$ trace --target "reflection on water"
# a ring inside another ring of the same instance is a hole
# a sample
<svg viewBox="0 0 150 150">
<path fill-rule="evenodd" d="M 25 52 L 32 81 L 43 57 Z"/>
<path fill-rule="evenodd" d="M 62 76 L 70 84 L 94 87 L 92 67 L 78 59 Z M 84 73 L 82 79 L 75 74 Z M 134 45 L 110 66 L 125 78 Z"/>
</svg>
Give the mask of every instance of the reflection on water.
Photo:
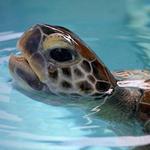
<svg viewBox="0 0 150 150">
<path fill-rule="evenodd" d="M 16 43 L 22 32 L 24 29 L 20 25 L 29 25 L 37 17 L 42 20 L 44 15 L 46 15 L 46 23 L 50 15 L 51 19 L 48 23 L 53 23 L 66 24 L 79 34 L 95 51 L 111 69 L 123 69 L 144 68 L 149 67 L 150 58 L 149 43 L 150 31 L 149 24 L 149 20 L 150 9 L 149 4 L 141 0 L 128 0 L 126 5 L 125 1 L 116 0 L 116 4 L 114 3 L 109 4 L 107 0 L 96 1 L 95 4 L 88 1 L 92 6 L 93 10 L 89 15 L 90 9 L 86 9 L 86 12 L 79 17 L 75 14 L 73 14 L 75 19 L 80 18 L 79 22 L 74 24 L 68 19 L 72 16 L 69 14 L 65 15 L 66 10 L 62 12 L 64 14 L 61 16 L 59 11 L 56 13 L 53 7 L 55 6 L 62 7 L 56 2 L 50 5 L 43 5 L 43 1 L 39 0 L 39 4 L 36 5 L 41 6 L 48 13 L 41 15 L 41 18 L 32 11 L 21 12 L 17 17 L 26 15 L 26 19 L 19 24 L 14 24 L 10 27 L 8 21 L 4 19 L 4 24 L 1 29 L 5 29 L 4 25 L 11 30 L 1 32 L 0 35 L 0 149 L 9 149 L 14 150 L 18 149 L 33 150 L 31 149 L 42 150 L 48 149 L 57 150 L 77 150 L 81 149 L 92 150 L 127 150 L 132 149 L 137 145 L 142 145 L 150 143 L 150 135 L 144 136 L 143 128 L 137 120 L 126 117 L 126 114 L 121 113 L 118 109 L 100 101 L 93 101 L 90 99 L 77 98 L 71 99 L 68 97 L 59 97 L 52 95 L 49 96 L 38 93 L 26 92 L 15 86 L 9 73 L 8 68 L 8 60 L 10 55 L 18 53 L 16 47 Z M 64 2 L 63 9 L 70 8 L 69 2 L 66 0 Z M 85 21 L 86 22 L 80 21 L 85 14 L 89 14 Z M 15 17 L 17 12 L 12 9 L 9 13 L 13 12 L 11 17 Z M 7 0 L 7 7 L 13 2 L 11 0 Z M 84 8 L 90 8 L 90 5 L 85 5 L 81 2 Z M 80 2 L 74 2 L 75 8 L 76 9 Z M 65 21 L 56 22 L 56 14 L 58 20 L 63 20 L 63 15 Z M 25 4 L 23 10 L 30 4 L 24 1 Z M 31 0 L 30 7 L 35 5 L 34 1 Z M 16 4 L 14 7 L 18 10 L 21 6 Z M 40 9 L 40 7 L 35 9 L 37 13 Z M 15 33 L 19 27 L 20 31 Z M 16 22 L 19 18 L 14 18 Z M 77 14 L 82 14 L 79 11 Z M 28 20 L 29 15 L 31 20 Z M 1 17 L 4 11 L 0 16 Z"/>
</svg>

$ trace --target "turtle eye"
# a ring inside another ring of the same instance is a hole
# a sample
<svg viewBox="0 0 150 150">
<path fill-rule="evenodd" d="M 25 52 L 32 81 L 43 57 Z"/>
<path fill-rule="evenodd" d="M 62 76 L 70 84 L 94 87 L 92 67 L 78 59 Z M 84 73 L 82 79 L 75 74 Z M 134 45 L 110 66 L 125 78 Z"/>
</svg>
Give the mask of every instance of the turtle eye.
<svg viewBox="0 0 150 150">
<path fill-rule="evenodd" d="M 51 56 L 49 57 L 56 61 L 58 62 L 62 62 L 71 61 L 75 59 L 75 55 L 73 51 L 74 50 L 63 48 L 57 48 L 50 50 L 49 56 Z"/>
</svg>

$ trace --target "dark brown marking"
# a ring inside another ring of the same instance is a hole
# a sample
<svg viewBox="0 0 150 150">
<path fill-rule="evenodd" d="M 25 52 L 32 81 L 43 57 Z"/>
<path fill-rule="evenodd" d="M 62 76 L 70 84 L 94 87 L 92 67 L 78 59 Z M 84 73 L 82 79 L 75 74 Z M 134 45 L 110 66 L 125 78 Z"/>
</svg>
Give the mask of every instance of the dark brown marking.
<svg viewBox="0 0 150 150">
<path fill-rule="evenodd" d="M 56 80 L 58 79 L 58 71 L 57 70 L 53 72 L 50 72 L 49 70 L 49 77 Z"/>
<path fill-rule="evenodd" d="M 150 90 L 144 90 L 144 92 L 141 100 L 139 104 L 139 109 L 141 116 L 142 114 L 141 119 L 143 116 L 143 121 L 145 117 L 145 121 L 149 121 L 147 120 L 150 119 Z M 144 82 L 149 82 L 149 80 L 148 80 Z"/>
<path fill-rule="evenodd" d="M 62 87 L 66 89 L 68 89 L 72 87 L 71 83 L 70 83 L 67 81 L 62 81 L 61 84 Z"/>
<path fill-rule="evenodd" d="M 62 68 L 62 71 L 65 76 L 70 78 L 71 76 L 71 69 L 69 68 Z"/>
<path fill-rule="evenodd" d="M 81 66 L 86 72 L 90 72 L 91 71 L 91 67 L 88 61 L 84 60 L 83 61 L 81 64 Z"/>
<path fill-rule="evenodd" d="M 49 35 L 54 33 L 56 32 L 49 27 L 44 25 L 40 25 L 41 30 L 42 28 L 43 33 L 46 33 L 44 34 Z"/>
<path fill-rule="evenodd" d="M 73 32 L 66 28 L 61 26 L 54 26 L 57 28 L 66 33 L 73 34 L 75 34 Z"/>
<path fill-rule="evenodd" d="M 105 79 L 106 81 L 106 77 L 105 75 L 101 70 L 100 72 L 101 67 L 100 69 L 99 66 L 96 62 L 95 60 L 94 62 L 90 63 L 92 64 L 93 72 L 94 76 L 98 79 L 100 80 Z"/>
<path fill-rule="evenodd" d="M 83 77 L 84 75 L 79 68 L 75 68 L 74 70 L 74 74 L 79 77 Z"/>
<path fill-rule="evenodd" d="M 149 82 L 150 84 L 150 79 L 145 80 L 146 84 L 147 83 Z"/>
<path fill-rule="evenodd" d="M 38 51 L 38 47 L 41 39 L 41 34 L 39 30 L 40 29 L 33 29 L 33 32 L 32 30 L 30 35 L 27 35 L 28 36 L 24 44 L 25 44 L 25 49 L 27 49 L 30 54 L 34 54 L 33 53 Z M 23 37 L 24 40 L 26 37 L 26 34 L 25 37 Z"/>
<path fill-rule="evenodd" d="M 27 72 L 27 71 L 20 69 L 22 68 L 17 68 L 16 71 L 17 75 L 21 78 L 27 83 L 29 84 L 27 85 L 29 85 L 34 89 L 39 91 L 43 89 L 43 85 L 39 80 L 36 75 L 32 75 L 32 74 Z"/>
<path fill-rule="evenodd" d="M 144 95 L 142 100 L 141 101 L 141 102 L 146 103 L 150 105 L 150 90 L 144 90 Z M 147 81 L 148 81 L 148 80 L 147 79 Z"/>
<path fill-rule="evenodd" d="M 42 40 L 43 41 L 47 38 L 45 37 L 47 36 L 43 35 Z"/>
<path fill-rule="evenodd" d="M 93 61 L 95 62 L 92 62 L 93 73 L 95 77 L 99 80 L 104 80 L 109 82 L 114 86 L 116 86 L 117 82 L 116 84 L 116 80 L 109 70 L 107 69 L 105 65 L 101 63 L 97 60 Z"/>
<path fill-rule="evenodd" d="M 96 80 L 95 79 L 92 75 L 88 75 L 88 79 L 93 83 L 95 83 Z"/>
<path fill-rule="evenodd" d="M 84 42 L 77 36 L 72 35 L 73 37 L 73 41 L 75 41 L 75 46 L 78 51 L 82 56 L 90 61 L 94 60 L 95 59 L 95 55 L 90 48 L 88 48 Z"/>
<path fill-rule="evenodd" d="M 105 92 L 108 91 L 111 85 L 107 82 L 102 81 L 98 81 L 96 84 L 96 87 L 97 91 L 101 92 Z"/>
<path fill-rule="evenodd" d="M 77 84 L 81 91 L 85 93 L 91 93 L 93 90 L 92 86 L 91 85 L 91 84 L 86 81 L 80 81 L 82 82 L 78 82 Z"/>
</svg>

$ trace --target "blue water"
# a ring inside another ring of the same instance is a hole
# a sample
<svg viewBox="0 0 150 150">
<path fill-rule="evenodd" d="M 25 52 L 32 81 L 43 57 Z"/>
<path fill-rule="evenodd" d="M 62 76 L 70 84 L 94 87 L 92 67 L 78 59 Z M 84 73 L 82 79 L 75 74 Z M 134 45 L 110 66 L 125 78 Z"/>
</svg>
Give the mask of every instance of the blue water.
<svg viewBox="0 0 150 150">
<path fill-rule="evenodd" d="M 150 38 L 150 1 L 146 0 L 97 0 L 93 1 L 87 0 L 62 0 L 58 1 L 54 0 L 6 0 L 0 2 L 0 18 L 1 22 L 0 27 L 0 149 L 3 150 L 74 150 L 128 150 L 134 148 L 134 144 L 130 145 L 132 141 L 126 141 L 124 145 L 116 139 L 129 136 L 133 136 L 137 137 L 145 134 L 141 125 L 136 119 L 127 119 L 122 114 L 118 115 L 118 111 L 108 106 L 100 106 L 102 102 L 96 101 L 96 102 L 85 99 L 77 100 L 72 102 L 69 98 L 51 96 L 40 96 L 35 93 L 27 93 L 15 86 L 9 73 L 8 66 L 8 61 L 10 54 L 15 54 L 19 52 L 16 48 L 16 43 L 18 39 L 25 30 L 32 25 L 38 23 L 56 24 L 70 28 L 82 38 L 96 53 L 111 70 L 140 69 L 150 68 L 150 46 L 149 42 Z M 114 112 L 112 116 L 107 112 Z M 113 116 L 116 112 L 116 118 Z"/>
</svg>

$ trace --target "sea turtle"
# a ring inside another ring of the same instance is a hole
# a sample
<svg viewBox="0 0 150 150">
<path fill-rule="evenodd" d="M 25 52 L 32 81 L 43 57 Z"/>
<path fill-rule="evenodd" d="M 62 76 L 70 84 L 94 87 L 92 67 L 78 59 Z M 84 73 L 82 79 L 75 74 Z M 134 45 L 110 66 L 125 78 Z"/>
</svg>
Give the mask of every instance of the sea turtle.
<svg viewBox="0 0 150 150">
<path fill-rule="evenodd" d="M 95 97 L 101 99 L 106 98 L 112 101 L 117 100 L 124 105 L 127 110 L 137 114 L 145 123 L 147 130 L 150 130 L 150 72 L 141 70 L 131 70 L 116 72 L 110 72 L 108 68 L 104 64 L 88 46 L 75 34 L 71 31 L 63 27 L 44 24 L 39 24 L 32 27 L 27 31 L 23 34 L 18 43 L 18 47 L 22 53 L 18 56 L 11 55 L 9 62 L 9 68 L 12 75 L 19 83 L 21 86 L 39 91 L 52 92 L 56 94 L 65 94 L 83 96 L 90 96 Z"/>
</svg>

